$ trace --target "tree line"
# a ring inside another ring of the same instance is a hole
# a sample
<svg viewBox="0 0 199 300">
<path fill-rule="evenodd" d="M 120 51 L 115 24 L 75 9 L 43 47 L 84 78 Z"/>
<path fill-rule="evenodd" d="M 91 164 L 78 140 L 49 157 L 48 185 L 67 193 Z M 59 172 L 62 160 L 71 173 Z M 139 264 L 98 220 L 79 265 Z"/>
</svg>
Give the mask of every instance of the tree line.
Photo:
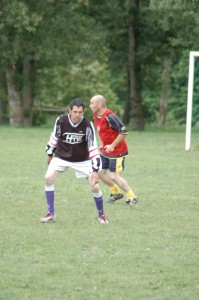
<svg viewBox="0 0 199 300">
<path fill-rule="evenodd" d="M 158 123 L 161 127 L 168 123 L 184 124 L 186 116 L 186 109 L 188 74 L 189 51 L 197 51 L 199 43 L 199 29 L 198 22 L 199 4 L 197 0 L 100 0 L 46 0 L 42 1 L 28 0 L 0 0 L 0 123 L 8 123 L 13 126 L 32 126 L 34 122 L 34 111 L 43 107 L 66 107 L 72 98 L 79 97 L 86 100 L 87 104 L 91 96 L 95 94 L 102 94 L 107 98 L 109 107 L 116 110 L 123 120 L 132 130 L 144 130 L 146 123 Z M 198 79 L 195 75 L 193 122 L 197 121 L 199 110 L 199 96 Z M 198 75 L 199 65 L 196 60 L 195 74 Z"/>
</svg>

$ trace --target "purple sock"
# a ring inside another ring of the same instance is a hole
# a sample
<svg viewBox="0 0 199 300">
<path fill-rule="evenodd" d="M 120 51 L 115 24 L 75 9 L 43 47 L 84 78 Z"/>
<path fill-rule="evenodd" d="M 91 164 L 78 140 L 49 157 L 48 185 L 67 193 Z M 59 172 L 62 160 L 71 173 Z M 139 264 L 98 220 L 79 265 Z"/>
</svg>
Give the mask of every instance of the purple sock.
<svg viewBox="0 0 199 300">
<path fill-rule="evenodd" d="M 54 191 L 46 191 L 46 199 L 47 203 L 48 211 L 49 212 L 54 215 Z"/>
<path fill-rule="evenodd" d="M 102 216 L 103 212 L 103 200 L 102 196 L 98 197 L 94 197 L 94 198 L 96 205 L 98 213 L 98 218 L 100 218 Z"/>
</svg>

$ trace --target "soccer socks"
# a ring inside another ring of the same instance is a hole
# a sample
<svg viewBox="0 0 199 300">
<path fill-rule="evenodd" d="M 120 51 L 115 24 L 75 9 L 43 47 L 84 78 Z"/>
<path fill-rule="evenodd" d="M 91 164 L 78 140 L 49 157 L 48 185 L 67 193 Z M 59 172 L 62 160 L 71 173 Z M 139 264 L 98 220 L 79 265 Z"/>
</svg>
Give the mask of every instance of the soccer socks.
<svg viewBox="0 0 199 300">
<path fill-rule="evenodd" d="M 111 194 L 119 194 L 120 192 L 120 188 L 116 185 L 114 185 L 110 187 Z"/>
<path fill-rule="evenodd" d="M 101 190 L 97 193 L 93 193 L 93 195 L 95 202 L 98 213 L 98 218 L 100 218 L 102 216 L 103 212 L 103 201 L 102 194 Z"/>
<path fill-rule="evenodd" d="M 111 186 L 110 188 L 111 194 L 116 195 L 114 194 L 119 194 L 121 191 L 119 187 L 115 184 L 116 185 Z M 131 199 L 132 197 L 132 199 L 136 198 L 136 196 L 132 190 L 130 189 L 129 191 L 125 193 L 125 194 L 127 198 L 127 199 Z"/>
<path fill-rule="evenodd" d="M 45 187 L 46 199 L 48 211 L 49 212 L 54 215 L 54 186 L 52 186 L 46 187 L 48 186 Z"/>
<path fill-rule="evenodd" d="M 136 198 L 136 197 L 133 191 L 131 190 L 129 190 L 129 191 L 125 193 L 127 198 L 128 199 L 132 199 Z"/>
</svg>

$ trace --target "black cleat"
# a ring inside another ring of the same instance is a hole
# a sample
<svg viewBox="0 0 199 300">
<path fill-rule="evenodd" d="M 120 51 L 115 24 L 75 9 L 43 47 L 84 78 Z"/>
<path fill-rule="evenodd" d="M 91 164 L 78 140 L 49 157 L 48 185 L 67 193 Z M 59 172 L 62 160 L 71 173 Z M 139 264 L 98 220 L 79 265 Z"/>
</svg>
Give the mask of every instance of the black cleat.
<svg viewBox="0 0 199 300">
<path fill-rule="evenodd" d="M 124 195 L 121 191 L 121 193 L 115 194 L 111 194 L 108 200 L 108 203 L 114 202 L 124 197 Z"/>
<path fill-rule="evenodd" d="M 138 198 L 130 198 L 126 200 L 126 204 L 130 205 L 134 205 L 138 202 Z"/>
</svg>

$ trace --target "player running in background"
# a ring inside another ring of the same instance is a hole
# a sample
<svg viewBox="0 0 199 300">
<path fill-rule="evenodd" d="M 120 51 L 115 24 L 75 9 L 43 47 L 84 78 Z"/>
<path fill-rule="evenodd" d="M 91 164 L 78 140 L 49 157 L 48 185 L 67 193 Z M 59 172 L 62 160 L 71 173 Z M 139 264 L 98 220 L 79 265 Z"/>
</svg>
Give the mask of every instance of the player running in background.
<svg viewBox="0 0 199 300">
<path fill-rule="evenodd" d="M 92 97 L 90 101 L 90 107 L 94 117 L 94 123 L 98 132 L 100 138 L 102 142 L 102 146 L 100 147 L 101 153 L 102 165 L 102 169 L 99 173 L 99 176 L 102 181 L 109 186 L 111 193 L 109 200 L 110 203 L 117 200 L 123 198 L 124 194 L 120 191 L 123 190 L 126 196 L 126 203 L 130 205 L 135 205 L 138 201 L 138 199 L 132 190 L 124 179 L 120 175 L 124 168 L 124 163 L 126 155 L 128 155 L 128 148 L 126 143 L 125 138 L 128 133 L 127 129 L 122 122 L 115 113 L 106 107 L 106 102 L 105 98 L 101 95 L 97 95 Z M 109 173 L 106 171 L 109 170 Z"/>
<path fill-rule="evenodd" d="M 82 100 L 78 99 L 73 99 L 70 104 L 70 110 L 69 114 L 62 115 L 58 117 L 55 123 L 54 129 L 50 137 L 50 139 L 46 147 L 46 151 L 48 156 L 48 163 L 49 165 L 45 177 L 45 189 L 48 212 L 45 216 L 40 219 L 41 223 L 52 222 L 55 220 L 54 200 L 54 182 L 57 176 L 62 172 L 72 168 L 75 172 L 77 178 L 87 177 L 94 199 L 98 213 L 98 218 L 100 223 L 108 223 L 106 216 L 104 214 L 102 193 L 98 183 L 99 181 L 98 172 L 101 167 L 101 161 L 97 146 L 94 128 L 92 123 L 84 117 L 84 112 L 85 106 Z"/>
</svg>

